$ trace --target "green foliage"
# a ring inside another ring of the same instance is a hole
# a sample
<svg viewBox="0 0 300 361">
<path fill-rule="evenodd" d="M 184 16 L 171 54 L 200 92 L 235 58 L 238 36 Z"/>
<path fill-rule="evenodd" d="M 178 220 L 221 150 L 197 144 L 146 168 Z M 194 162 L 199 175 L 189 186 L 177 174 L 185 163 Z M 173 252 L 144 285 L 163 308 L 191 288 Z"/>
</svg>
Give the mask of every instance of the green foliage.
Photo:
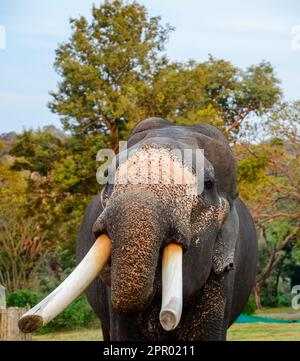
<svg viewBox="0 0 300 361">
<path fill-rule="evenodd" d="M 77 327 L 87 327 L 91 325 L 91 323 L 95 322 L 95 316 L 92 310 L 88 304 L 85 296 L 81 296 L 77 299 L 69 306 L 59 315 L 53 320 L 39 331 L 41 333 L 46 333 L 64 329 L 71 329 Z M 10 293 L 7 298 L 7 307 L 24 307 L 28 306 L 33 307 L 43 298 L 40 294 L 26 289 Z"/>
<path fill-rule="evenodd" d="M 270 242 L 275 245 L 281 242 L 290 232 L 292 227 L 291 226 L 291 221 L 287 219 L 276 219 L 272 222 L 270 222 L 266 228 L 267 232 L 267 237 L 269 241 Z"/>
<path fill-rule="evenodd" d="M 83 296 L 81 296 L 70 305 L 64 311 L 48 324 L 42 328 L 39 332 L 42 333 L 46 333 L 64 329 L 71 329 L 77 327 L 87 327 L 91 325 L 91 323 L 95 321 L 95 317 L 93 312 L 87 302 L 86 298 Z"/>
<path fill-rule="evenodd" d="M 260 154 L 256 157 L 252 156 L 250 156 L 246 159 L 239 162 L 238 167 L 238 181 L 247 181 L 248 183 L 252 183 L 256 182 L 261 178 L 264 173 L 264 169 L 267 163 L 267 156 L 264 154 Z"/>
<path fill-rule="evenodd" d="M 242 73 L 244 87 L 243 90 L 243 101 L 247 102 L 249 106 L 260 105 L 257 109 L 257 114 L 260 115 L 265 111 L 271 109 L 274 104 L 274 99 L 279 100 L 281 93 L 279 86 L 279 81 L 275 75 L 273 68 L 269 62 L 263 61 L 257 66 L 251 66 L 246 69 L 246 71 Z"/>
<path fill-rule="evenodd" d="M 7 301 L 7 307 L 24 307 L 28 306 L 32 307 L 36 305 L 40 300 L 40 296 L 38 293 L 25 289 L 22 290 L 13 292 L 12 292 L 8 294 Z"/>
<path fill-rule="evenodd" d="M 52 92 L 53 100 L 49 105 L 52 111 L 61 114 L 64 127 L 78 134 L 83 134 L 105 132 L 108 127 L 111 131 L 115 126 L 120 127 L 124 121 L 136 121 L 144 116 L 141 108 L 137 105 L 139 96 L 147 90 L 148 84 L 157 71 L 166 61 L 165 57 L 160 54 L 172 28 L 168 26 L 161 26 L 159 17 L 149 17 L 145 8 L 136 2 L 128 3 L 118 0 L 106 1 L 98 8 L 93 5 L 91 21 L 90 25 L 84 17 L 70 20 L 73 33 L 68 43 L 61 44 L 56 52 L 55 68 L 62 78 L 57 92 Z"/>
<path fill-rule="evenodd" d="M 230 62 L 210 56 L 208 60 L 202 63 L 191 61 L 184 63 L 170 62 L 164 54 L 165 44 L 173 28 L 168 25 L 162 26 L 159 17 L 149 17 L 146 8 L 136 2 L 128 3 L 120 0 L 106 1 L 98 7 L 94 6 L 90 23 L 83 17 L 71 20 L 72 34 L 68 42 L 61 44 L 56 52 L 55 68 L 61 78 L 57 91 L 51 93 L 53 98 L 49 105 L 50 109 L 61 116 L 65 128 L 77 134 L 106 134 L 107 144 L 114 148 L 120 137 L 126 137 L 136 122 L 146 117 L 163 117 L 177 123 L 191 124 L 209 122 L 224 129 L 235 123 L 236 119 L 242 119 L 252 112 L 262 115 L 269 111 L 280 99 L 281 91 L 272 67 L 268 62 L 262 62 L 242 70 L 234 66 Z M 238 134 L 241 126 L 238 124 L 231 129 L 234 134 Z"/>
<path fill-rule="evenodd" d="M 59 158 L 59 150 L 64 146 L 60 138 L 48 132 L 42 131 L 35 132 L 31 131 L 25 131 L 20 135 L 18 137 L 18 141 L 11 147 L 10 154 L 19 158 L 15 163 L 12 169 L 17 170 L 25 169 L 37 172 L 43 176 L 47 175 L 50 168 L 53 167 L 53 163 Z"/>
<path fill-rule="evenodd" d="M 287 307 L 291 305 L 291 295 L 290 293 L 288 294 L 281 294 L 277 296 L 277 306 L 280 307 Z"/>
<path fill-rule="evenodd" d="M 46 130 L 36 132 L 27 132 L 21 135 L 16 144 L 11 148 L 10 154 L 16 157 L 12 169 L 22 171 L 29 169 L 31 173 L 27 180 L 26 199 L 23 206 L 27 217 L 32 217 L 39 230 L 39 234 L 43 237 L 45 248 L 56 248 L 59 240 L 59 247 L 63 248 L 75 243 L 76 235 L 85 208 L 88 202 L 101 188 L 96 179 L 96 172 L 99 165 L 96 161 L 96 154 L 104 145 L 104 135 L 65 136 L 63 141 L 54 134 L 49 134 Z M 28 153 L 27 148 L 31 148 L 33 150 Z"/>
<path fill-rule="evenodd" d="M 254 296 L 251 294 L 246 305 L 245 306 L 242 312 L 243 314 L 250 315 L 254 314 L 256 310 L 256 305 Z"/>
<path fill-rule="evenodd" d="M 283 146 L 284 144 L 284 143 L 283 139 L 282 139 L 278 137 L 275 137 L 271 139 L 270 144 L 272 146 Z"/>
<path fill-rule="evenodd" d="M 280 286 L 280 284 L 284 279 L 285 271 L 284 273 L 282 265 L 280 265 L 268 278 L 266 283 L 262 289 L 261 296 L 261 302 L 264 307 L 291 307 L 291 301 L 292 297 L 290 283 L 284 287 Z M 286 274 L 289 276 L 292 274 L 288 273 Z"/>
</svg>

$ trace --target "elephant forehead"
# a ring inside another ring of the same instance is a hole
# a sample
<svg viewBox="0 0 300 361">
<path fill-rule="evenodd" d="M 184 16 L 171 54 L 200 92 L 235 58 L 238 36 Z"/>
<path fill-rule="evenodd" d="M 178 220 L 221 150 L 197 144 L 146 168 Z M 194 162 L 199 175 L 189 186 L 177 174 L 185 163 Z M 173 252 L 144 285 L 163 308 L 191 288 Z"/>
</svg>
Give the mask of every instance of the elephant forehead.
<svg viewBox="0 0 300 361">
<path fill-rule="evenodd" d="M 115 185 L 126 184 L 153 185 L 171 185 L 182 185 L 187 188 L 194 189 L 197 182 L 197 177 L 187 165 L 173 152 L 164 148 L 158 148 L 147 145 L 138 150 L 126 161 L 120 164 L 115 174 Z"/>
</svg>

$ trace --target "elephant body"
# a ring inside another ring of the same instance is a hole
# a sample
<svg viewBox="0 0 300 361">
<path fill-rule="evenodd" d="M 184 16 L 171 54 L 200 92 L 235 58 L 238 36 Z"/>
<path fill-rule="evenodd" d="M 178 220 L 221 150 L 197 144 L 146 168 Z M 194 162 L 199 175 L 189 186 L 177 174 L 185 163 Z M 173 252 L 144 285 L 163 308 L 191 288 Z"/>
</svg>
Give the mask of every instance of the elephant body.
<svg viewBox="0 0 300 361">
<path fill-rule="evenodd" d="M 88 206 L 83 219 L 78 236 L 77 249 L 77 259 L 79 263 L 93 244 L 97 235 L 105 230 L 112 240 L 112 255 L 110 264 L 102 271 L 100 276 L 86 290 L 87 297 L 93 309 L 101 321 L 104 340 L 148 340 L 171 341 L 204 340 L 225 340 L 228 327 L 234 322 L 247 302 L 255 279 L 257 258 L 257 244 L 255 228 L 250 214 L 243 202 L 239 198 L 236 189 L 236 172 L 234 159 L 226 138 L 217 128 L 209 125 L 189 126 L 175 126 L 163 119 L 153 118 L 140 122 L 129 137 L 128 146 L 137 150 L 137 154 L 150 149 L 150 153 L 162 157 L 171 149 L 203 149 L 205 158 L 203 192 L 197 196 L 184 193 L 186 188 L 172 185 L 152 184 L 144 186 L 115 184 L 106 186 L 102 195 L 97 195 Z M 170 240 L 180 243 L 184 249 L 183 260 L 183 309 L 180 322 L 175 330 L 168 332 L 163 329 L 158 321 L 161 303 L 161 268 L 162 248 Z M 131 162 L 129 157 L 129 164 L 132 174 L 138 178 L 140 174 L 140 168 L 136 168 L 136 161 Z M 176 159 L 175 166 L 181 166 Z"/>
</svg>

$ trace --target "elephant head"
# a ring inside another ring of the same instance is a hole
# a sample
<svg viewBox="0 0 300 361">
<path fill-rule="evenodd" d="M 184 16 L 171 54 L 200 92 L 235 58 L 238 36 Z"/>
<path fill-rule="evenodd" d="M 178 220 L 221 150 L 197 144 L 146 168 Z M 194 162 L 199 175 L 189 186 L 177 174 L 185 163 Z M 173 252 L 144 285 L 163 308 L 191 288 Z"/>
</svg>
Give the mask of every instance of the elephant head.
<svg viewBox="0 0 300 361">
<path fill-rule="evenodd" d="M 207 126 L 181 127 L 172 125 L 163 119 L 151 118 L 139 123 L 129 138 L 129 156 L 125 162 L 119 163 L 115 171 L 109 171 L 113 182 L 104 188 L 102 196 L 104 210 L 95 223 L 93 230 L 97 236 L 103 233 L 108 234 L 112 242 L 111 262 L 101 274 L 102 280 L 111 287 L 112 306 L 119 312 L 128 315 L 138 313 L 150 303 L 154 295 L 161 295 L 161 256 L 163 248 L 170 242 L 180 244 L 183 249 L 183 298 L 189 297 L 206 282 L 212 269 L 218 274 L 232 266 L 238 227 L 234 204 L 236 195 L 235 164 L 229 145 L 223 135 L 213 127 Z M 202 169 L 203 189 L 199 194 L 196 188 L 197 177 L 195 160 L 187 164 L 183 156 L 176 156 L 184 153 L 184 149 L 191 149 L 194 155 L 197 149 L 204 149 L 204 161 Z M 182 177 L 178 183 L 175 178 L 179 173 Z M 125 174 L 128 180 L 123 182 Z"/>
<path fill-rule="evenodd" d="M 111 299 L 113 308 L 121 314 L 130 315 L 142 312 L 156 295 L 161 297 L 162 255 L 169 243 L 180 245 L 183 252 L 182 265 L 183 299 L 187 299 L 204 285 L 212 271 L 219 274 L 232 267 L 238 228 L 238 219 L 235 207 L 236 189 L 235 162 L 227 140 L 220 131 L 210 125 L 202 125 L 185 127 L 173 125 L 164 119 L 152 118 L 139 122 L 128 139 L 128 156 L 125 161 L 121 161 L 121 153 L 117 158 L 116 167 L 109 170 L 109 181 L 104 188 L 101 196 L 103 210 L 94 225 L 93 231 L 98 240 L 106 236 L 111 242 L 111 246 L 101 245 L 101 263 L 101 267 L 95 266 L 95 262 L 88 260 L 89 267 L 74 271 L 72 287 L 78 283 L 72 297 L 80 293 L 87 284 L 85 273 L 92 269 L 94 277 L 102 268 L 100 276 L 105 284 L 111 287 Z M 44 323 L 60 311 L 66 303 L 65 298 L 71 299 L 64 286 L 55 291 L 25 316 L 21 322 L 23 330 L 32 330 L 34 322 L 40 321 Z M 199 149 L 203 149 L 202 167 L 198 167 L 196 154 Z M 100 257 L 96 247 L 90 251 L 93 258 Z M 190 149 L 192 156 L 188 160 L 183 156 L 186 149 Z M 59 304 L 54 313 L 51 304 Z M 199 192 L 199 179 L 202 179 L 201 191 Z M 37 315 L 41 315 L 42 321 L 37 319 Z M 83 282 L 77 282 L 78 276 Z"/>
</svg>

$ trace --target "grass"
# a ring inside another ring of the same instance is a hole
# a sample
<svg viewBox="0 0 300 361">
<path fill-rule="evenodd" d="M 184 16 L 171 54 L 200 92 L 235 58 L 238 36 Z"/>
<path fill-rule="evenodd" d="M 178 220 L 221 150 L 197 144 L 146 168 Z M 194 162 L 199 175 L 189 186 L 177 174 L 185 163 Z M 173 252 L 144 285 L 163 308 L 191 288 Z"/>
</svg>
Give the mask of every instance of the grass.
<svg viewBox="0 0 300 361">
<path fill-rule="evenodd" d="M 77 329 L 68 331 L 62 331 L 45 334 L 34 334 L 33 336 L 33 340 L 36 341 L 97 341 L 102 340 L 102 333 L 100 329 L 96 329 L 92 328 L 93 329 L 89 329 L 79 328 L 81 329 Z"/>
<path fill-rule="evenodd" d="M 255 315 L 256 316 L 262 316 L 270 314 L 278 314 L 295 313 L 299 313 L 300 310 L 296 310 L 290 307 L 280 307 L 276 308 L 263 308 L 260 310 L 256 310 Z"/>
<path fill-rule="evenodd" d="M 279 324 L 273 323 L 266 324 L 260 323 L 255 323 L 251 324 L 235 324 L 229 329 L 228 334 L 228 340 L 235 341 L 300 341 L 300 324 L 295 324 L 291 323 L 287 324 L 283 323 Z"/>
<path fill-rule="evenodd" d="M 300 341 L 300 324 L 296 323 L 253 323 L 251 324 L 235 324 L 228 330 L 228 340 L 235 341 Z M 79 329 L 68 331 L 64 331 L 46 334 L 42 335 L 38 334 L 33 335 L 33 340 L 38 341 L 63 341 L 61 340 L 70 341 L 97 341 L 103 338 L 99 328 L 92 328 L 90 329 Z M 256 316 L 262 316 L 270 314 L 279 314 L 292 313 L 297 312 L 290 308 L 280 308 L 274 309 L 264 309 L 256 312 Z"/>
</svg>

